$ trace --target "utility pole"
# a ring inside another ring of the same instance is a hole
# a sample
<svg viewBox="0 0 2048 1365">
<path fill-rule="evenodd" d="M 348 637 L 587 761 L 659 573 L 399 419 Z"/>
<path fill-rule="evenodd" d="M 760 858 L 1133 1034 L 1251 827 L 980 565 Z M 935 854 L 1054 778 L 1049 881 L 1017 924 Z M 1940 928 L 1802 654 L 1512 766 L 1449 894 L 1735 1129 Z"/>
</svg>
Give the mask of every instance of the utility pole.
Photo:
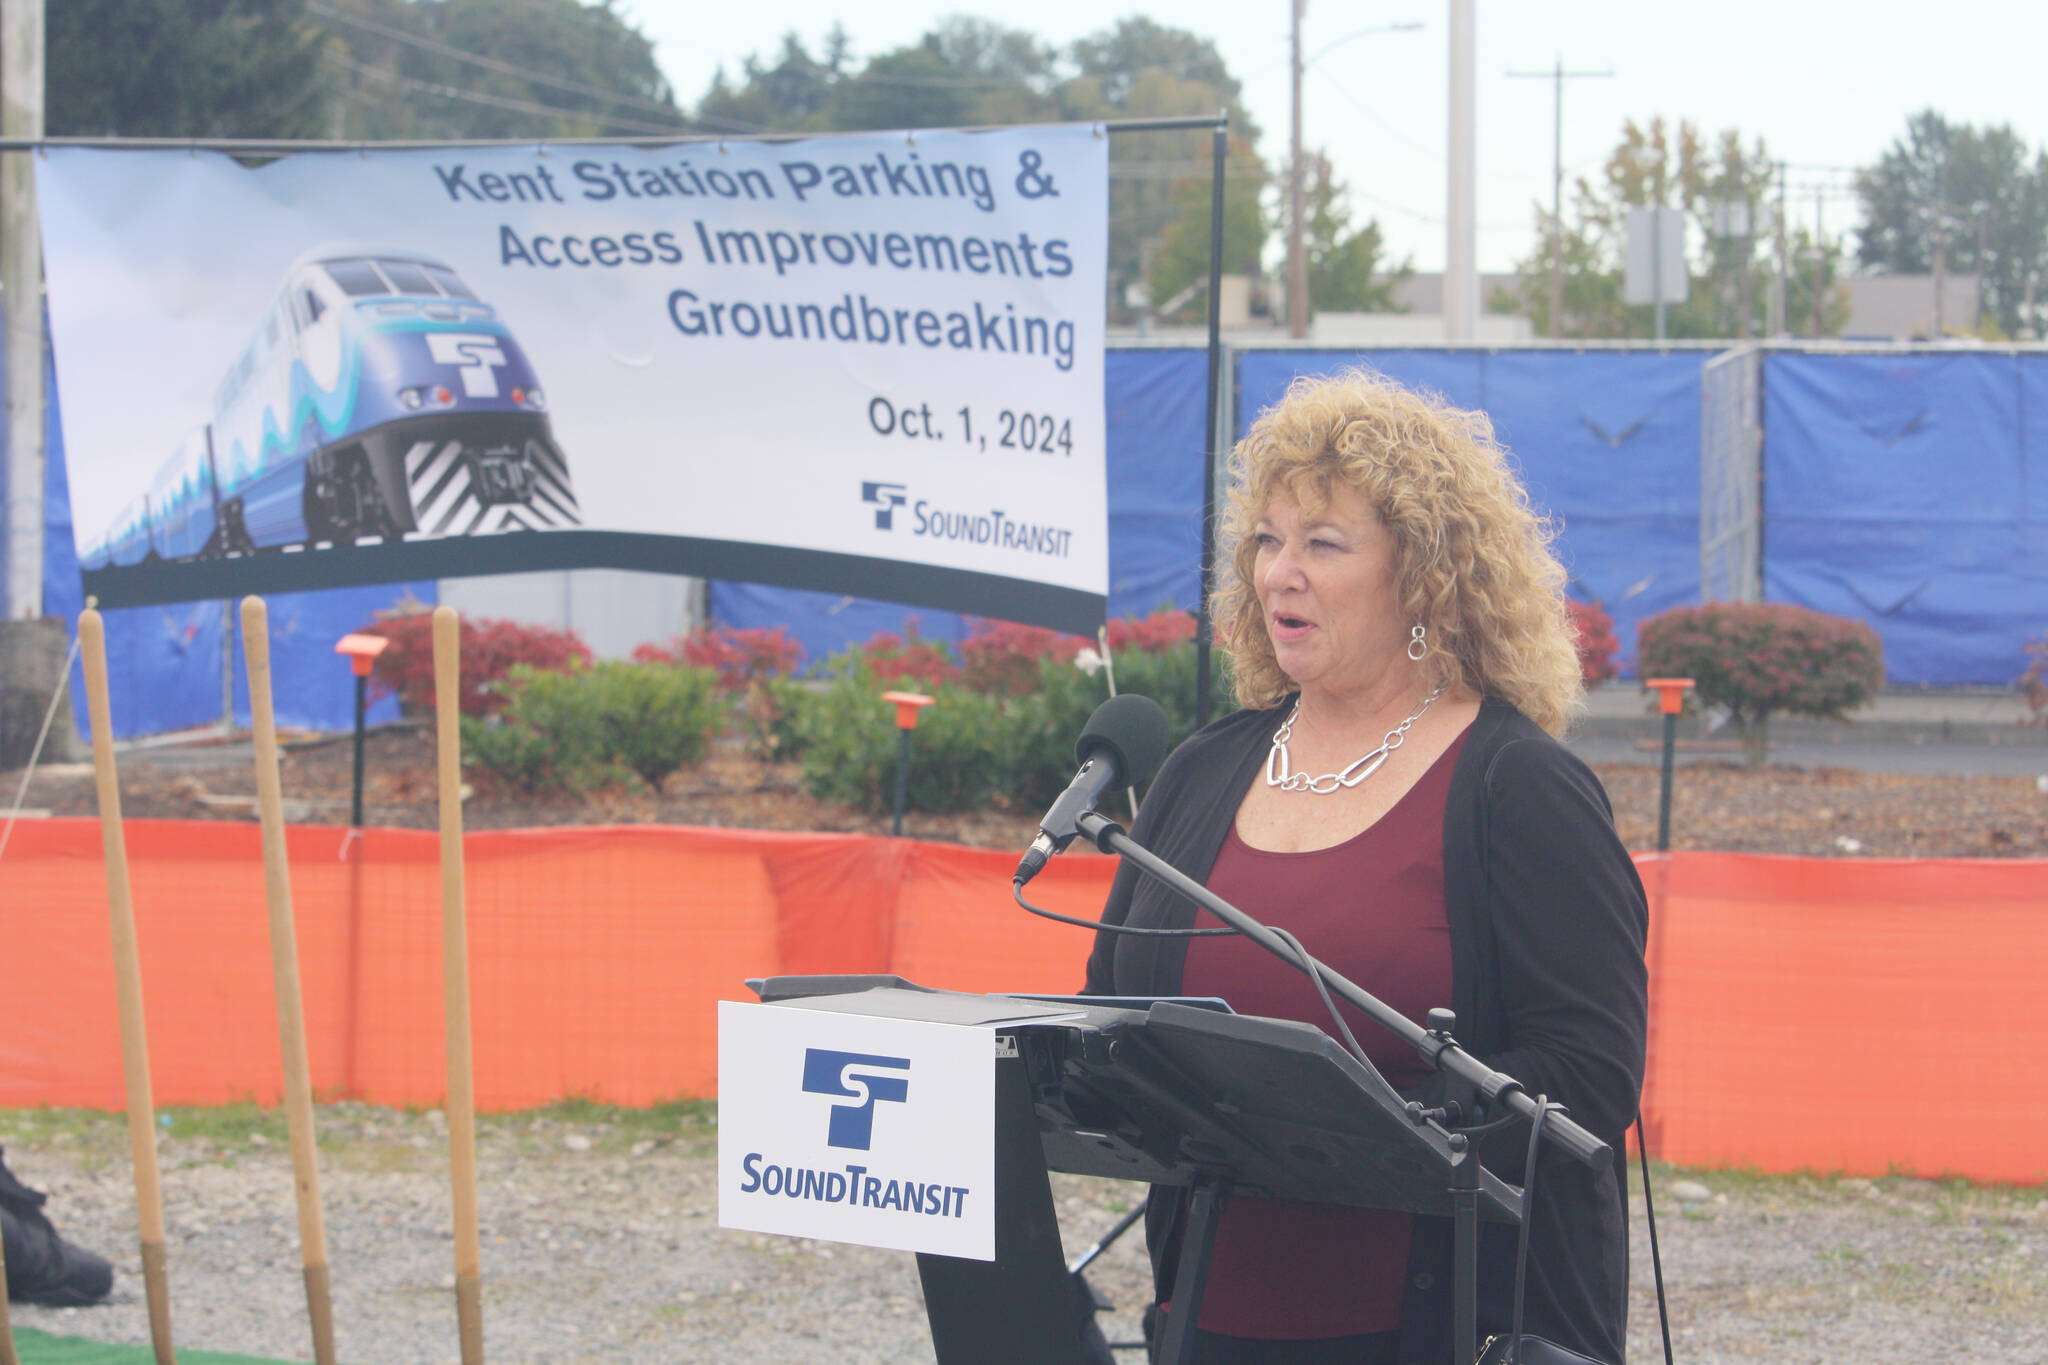
<svg viewBox="0 0 2048 1365">
<path fill-rule="evenodd" d="M 1334 49 L 1363 36 L 1420 29 L 1423 25 L 1409 21 L 1357 30 L 1330 43 L 1305 61 L 1302 56 L 1302 26 L 1307 0 L 1290 0 L 1292 17 L 1290 51 L 1292 109 L 1288 185 L 1288 231 L 1287 252 L 1288 274 L 1287 313 L 1291 338 L 1306 338 L 1312 309 L 1306 254 L 1306 168 L 1303 151 L 1303 85 L 1306 70 Z"/>
<path fill-rule="evenodd" d="M 1565 79 L 1574 78 L 1606 78 L 1615 75 L 1611 68 L 1598 71 L 1566 71 L 1559 54 L 1552 71 L 1508 71 L 1509 78 L 1535 78 L 1552 80 L 1554 85 L 1553 170 L 1553 196 L 1551 265 L 1550 336 L 1554 339 L 1562 338 L 1563 292 L 1562 155 L 1562 100 Z"/>
<path fill-rule="evenodd" d="M 1787 208 L 1786 186 L 1787 164 L 1782 160 L 1777 163 L 1778 195 L 1774 218 L 1775 240 L 1775 266 L 1767 306 L 1767 334 L 1772 337 L 1784 336 L 1788 333 L 1786 288 L 1789 264 L 1786 216 Z"/>
<path fill-rule="evenodd" d="M 1973 328 L 1982 328 L 1986 301 L 1986 279 L 1988 271 L 1988 216 L 1990 209 L 1990 203 L 1980 201 L 1976 206 L 1977 216 L 1976 293 Z"/>
<path fill-rule="evenodd" d="M 1449 0 L 1449 57 L 1447 229 L 1446 269 L 1442 285 L 1446 340 L 1468 341 L 1476 338 L 1479 308 L 1476 265 L 1475 0 Z"/>
<path fill-rule="evenodd" d="M 32 152 L 0 153 L 0 302 L 5 325 L 6 511 L 5 620 L 33 619 L 42 616 L 42 583 L 45 435 L 41 252 L 34 191 Z M 0 0 L 0 137 L 40 140 L 44 132 L 44 0 Z"/>
<path fill-rule="evenodd" d="M 1754 298 L 1753 264 L 1755 225 L 1755 211 L 1747 183 L 1745 183 L 1742 247 L 1737 284 L 1738 340 L 1749 341 L 1752 335 Z"/>
<path fill-rule="evenodd" d="M 1934 222 L 1933 245 L 1933 291 L 1930 339 L 1939 341 L 1945 334 L 1945 313 L 1944 302 L 1949 221 L 1945 213 L 1937 209 Z"/>
<path fill-rule="evenodd" d="M 1814 339 L 1820 339 L 1824 333 L 1824 313 L 1823 304 L 1825 259 L 1824 210 L 1824 189 L 1817 186 L 1815 191 L 1816 223 L 1815 240 L 1813 248 L 1813 290 L 1811 334 Z"/>
<path fill-rule="evenodd" d="M 1289 187 L 1288 285 L 1287 310 L 1290 338 L 1303 339 L 1307 334 L 1309 306 L 1304 234 L 1305 194 L 1302 141 L 1302 91 L 1304 70 L 1301 46 L 1301 27 L 1307 0 L 1291 0 L 1290 70 L 1291 74 L 1291 125 Z"/>
</svg>

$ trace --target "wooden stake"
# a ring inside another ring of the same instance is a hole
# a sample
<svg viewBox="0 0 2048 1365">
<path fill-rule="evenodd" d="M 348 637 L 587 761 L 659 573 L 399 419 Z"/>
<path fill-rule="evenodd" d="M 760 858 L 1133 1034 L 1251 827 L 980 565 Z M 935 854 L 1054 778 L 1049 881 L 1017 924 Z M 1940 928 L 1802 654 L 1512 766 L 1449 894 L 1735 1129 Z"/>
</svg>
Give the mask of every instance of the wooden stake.
<svg viewBox="0 0 2048 1365">
<path fill-rule="evenodd" d="M 327 1253 L 320 1197 L 311 1091 L 284 826 L 279 757 L 275 729 L 266 604 L 253 594 L 241 603 L 241 630 L 248 677 L 274 981 L 278 1013 L 288 1122 L 308 1309 L 316 1365 L 334 1365 L 336 1357 Z"/>
<path fill-rule="evenodd" d="M 88 609 L 80 614 L 78 627 L 87 696 L 109 900 L 131 1156 L 136 1190 L 141 1260 L 153 1349 L 158 1365 L 175 1365 L 170 1317 L 164 1223 L 146 1031 L 131 890 L 113 742 L 103 618 L 97 610 Z"/>
<path fill-rule="evenodd" d="M 466 924 L 460 755 L 459 617 L 454 608 L 445 605 L 435 608 L 433 622 L 443 921 L 445 1037 L 448 1074 L 447 1108 L 455 1233 L 457 1313 L 462 1365 L 483 1365 L 480 1265 L 474 1102 Z"/>
<path fill-rule="evenodd" d="M 5 1267 L 4 1244 L 0 1244 L 0 1365 L 19 1365 L 19 1359 L 12 1334 L 9 1310 L 9 1297 L 5 1289 Z"/>
</svg>

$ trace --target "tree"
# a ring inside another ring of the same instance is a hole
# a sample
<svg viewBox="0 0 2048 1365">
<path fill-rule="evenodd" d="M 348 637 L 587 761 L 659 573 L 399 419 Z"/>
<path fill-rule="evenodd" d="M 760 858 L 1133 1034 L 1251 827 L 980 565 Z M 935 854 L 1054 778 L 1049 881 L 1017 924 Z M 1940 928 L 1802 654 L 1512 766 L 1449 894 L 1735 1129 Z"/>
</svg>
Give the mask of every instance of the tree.
<svg viewBox="0 0 2048 1365">
<path fill-rule="evenodd" d="M 1255 149 L 1260 130 L 1241 106 L 1240 87 L 1210 40 L 1140 18 L 1126 18 L 1111 29 L 1076 42 L 1069 53 L 1077 74 L 1058 89 L 1062 118 L 1081 120 L 1228 114 L 1231 135 L 1226 167 L 1225 270 L 1257 272 L 1269 226 L 1256 201 L 1269 179 Z M 1112 320 L 1130 317 L 1124 298 L 1128 286 L 1141 280 L 1156 305 L 1207 272 L 1210 135 L 1201 131 L 1155 133 L 1111 140 L 1109 307 Z M 1200 215 L 1199 229 L 1187 225 L 1188 213 Z"/>
<path fill-rule="evenodd" d="M 1745 336 L 1761 329 L 1771 270 L 1760 231 L 1776 167 L 1761 139 L 1746 146 L 1737 130 L 1725 130 L 1709 148 L 1694 125 L 1683 121 L 1673 130 L 1657 117 L 1645 125 L 1626 120 L 1619 143 L 1603 167 L 1598 185 L 1582 176 L 1575 184 L 1566 224 L 1553 224 L 1547 208 L 1537 207 L 1538 241 L 1532 253 L 1518 262 L 1516 288 L 1497 292 L 1493 304 L 1529 314 L 1540 334 L 1549 332 L 1551 260 L 1554 233 L 1563 230 L 1565 335 L 1580 337 L 1646 337 L 1654 334 L 1654 307 L 1624 303 L 1624 274 L 1628 212 L 1633 208 L 1678 207 L 1688 215 L 1697 247 L 1689 260 L 1690 298 L 1667 308 L 1666 335 L 1676 338 Z M 1823 314 L 1835 331 L 1846 317 L 1846 305 L 1830 301 Z M 1746 219 L 1748 231 L 1723 233 L 1716 227 Z"/>
<path fill-rule="evenodd" d="M 825 117 L 831 128 L 849 130 L 905 129 L 966 126 L 977 122 L 978 94 L 973 76 L 965 76 L 945 60 L 932 37 L 922 42 L 875 58 L 857 75 L 837 82 Z"/>
<path fill-rule="evenodd" d="M 721 66 L 697 109 L 696 119 L 702 125 L 722 131 L 793 130 L 821 126 L 844 62 L 846 35 L 836 27 L 828 40 L 828 54 L 824 63 L 814 60 L 795 31 L 785 34 L 779 61 L 771 68 L 750 55 L 743 64 L 744 83 L 736 89 L 728 85 Z"/>
<path fill-rule="evenodd" d="M 1408 261 L 1391 271 L 1382 271 L 1383 234 L 1375 219 L 1352 231 L 1347 186 L 1335 179 L 1327 153 L 1319 152 L 1310 157 L 1306 169 L 1304 236 L 1311 311 L 1352 312 L 1383 312 L 1404 311 L 1393 299 L 1394 286 L 1414 273 Z"/>
<path fill-rule="evenodd" d="M 679 131 L 685 123 L 652 56 L 652 44 L 617 15 L 609 0 L 586 4 L 573 0 L 70 0 L 48 8 L 46 113 L 51 134 L 362 139 L 592 135 Z"/>
<path fill-rule="evenodd" d="M 1172 186 L 1172 217 L 1160 234 L 1145 275 L 1153 310 L 1164 316 L 1205 323 L 1208 317 L 1206 287 L 1209 278 L 1213 192 L 1208 176 L 1181 179 Z M 1221 272 L 1256 276 L 1269 227 L 1260 200 L 1266 177 L 1258 159 L 1247 150 L 1230 156 L 1226 162 Z"/>
<path fill-rule="evenodd" d="M 610 0 L 303 0 L 306 9 L 331 33 L 325 60 L 343 74 L 343 100 L 331 130 L 337 136 L 372 138 L 558 137 L 681 132 L 687 125 L 653 57 L 652 43 L 617 14 Z"/>
<path fill-rule="evenodd" d="M 894 129 L 1229 113 L 1233 134 L 1227 173 L 1226 268 L 1257 274 L 1268 227 L 1257 203 L 1268 177 L 1254 150 L 1258 132 L 1241 107 L 1239 87 L 1210 40 L 1144 19 L 1127 19 L 1058 53 L 1029 34 L 970 17 L 944 19 L 913 45 L 876 57 L 857 70 L 844 69 L 845 34 L 836 29 L 827 62 L 814 62 L 792 34 L 774 67 L 750 58 L 738 84 L 717 77 L 696 111 L 700 123 L 741 129 Z M 1112 317 L 1129 317 L 1126 290 L 1140 284 L 1154 303 L 1172 299 L 1207 274 L 1209 137 L 1202 131 L 1113 139 L 1110 148 L 1109 307 Z"/>
<path fill-rule="evenodd" d="M 311 137 L 325 133 L 339 73 L 322 60 L 327 39 L 309 17 L 305 0 L 67 0 L 48 7 L 46 18 L 46 128 L 52 136 Z"/>
<path fill-rule="evenodd" d="M 2005 335 L 2042 332 L 2041 276 L 2048 267 L 2048 151 L 2029 155 L 2023 140 L 2007 125 L 1983 128 L 1950 123 L 1931 108 L 1909 117 L 1906 130 L 1874 165 L 1859 171 L 1856 184 L 1864 215 L 1858 230 L 1858 262 L 1866 268 L 1915 273 L 1945 272 L 1981 274 L 1985 308 Z"/>
</svg>

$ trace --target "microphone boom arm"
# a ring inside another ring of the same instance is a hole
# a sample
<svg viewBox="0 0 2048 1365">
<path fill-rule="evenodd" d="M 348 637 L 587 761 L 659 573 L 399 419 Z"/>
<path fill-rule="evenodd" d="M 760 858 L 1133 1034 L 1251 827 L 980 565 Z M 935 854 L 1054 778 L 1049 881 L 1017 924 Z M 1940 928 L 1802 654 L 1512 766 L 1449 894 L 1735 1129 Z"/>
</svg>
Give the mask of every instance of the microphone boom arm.
<svg viewBox="0 0 2048 1365">
<path fill-rule="evenodd" d="M 1471 1056 L 1447 1033 L 1424 1029 L 1313 956 L 1308 961 L 1332 992 L 1412 1047 L 1433 1068 L 1472 1086 L 1478 1095 L 1526 1119 L 1534 1119 L 1538 1108 L 1516 1080 Z M 1244 936 L 1298 970 L 1306 970 L 1299 958 L 1267 927 L 1138 844 L 1116 822 L 1092 810 L 1080 814 L 1074 822 L 1078 833 L 1090 839 L 1101 851 L 1129 859 L 1147 873 L 1203 907 Z M 1540 1135 L 1582 1163 L 1595 1168 L 1612 1159 L 1610 1146 L 1550 1105 Z"/>
</svg>

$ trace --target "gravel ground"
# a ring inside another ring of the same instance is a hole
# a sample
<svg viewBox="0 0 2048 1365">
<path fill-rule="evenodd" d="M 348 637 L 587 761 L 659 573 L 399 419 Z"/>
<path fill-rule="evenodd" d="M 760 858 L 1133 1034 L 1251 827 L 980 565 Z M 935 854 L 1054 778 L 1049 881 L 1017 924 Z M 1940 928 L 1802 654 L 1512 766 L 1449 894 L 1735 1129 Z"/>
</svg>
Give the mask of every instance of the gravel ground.
<svg viewBox="0 0 2048 1365">
<path fill-rule="evenodd" d="M 699 1105 L 640 1112 L 571 1107 L 483 1120 L 479 1148 L 486 1353 L 493 1362 L 766 1362 L 826 1365 L 931 1361 L 914 1262 L 908 1254 L 718 1230 L 710 1113 Z M 2048 1360 L 2048 1193 L 1891 1178 L 1876 1181 L 1667 1171 L 1657 1177 L 1676 1357 L 1685 1362 L 1858 1362 L 1893 1365 L 1966 1357 L 1980 1365 L 2037 1365 Z M 458 1360 L 445 1136 L 442 1117 L 339 1103 L 320 1109 L 321 1175 L 340 1354 L 345 1361 L 429 1365 Z M 277 1112 L 177 1110 L 161 1146 L 173 1317 L 180 1346 L 310 1359 L 286 1133 Z M 63 1111 L 0 1112 L 0 1135 L 16 1173 L 52 1195 L 50 1210 L 67 1236 L 115 1258 L 120 1271 L 111 1302 L 89 1309 L 13 1308 L 15 1324 L 110 1341 L 147 1342 L 125 1131 L 120 1117 Z M 1140 1191 L 1128 1185 L 1056 1176 L 1055 1190 L 1070 1255 L 1110 1227 Z M 1120 1306 L 1106 1325 L 1112 1340 L 1133 1340 L 1148 1274 L 1135 1230 L 1091 1268 L 1091 1280 Z M 1631 1356 L 1640 1363 L 1659 1357 L 1656 1314 L 1639 1199 Z"/>
</svg>

